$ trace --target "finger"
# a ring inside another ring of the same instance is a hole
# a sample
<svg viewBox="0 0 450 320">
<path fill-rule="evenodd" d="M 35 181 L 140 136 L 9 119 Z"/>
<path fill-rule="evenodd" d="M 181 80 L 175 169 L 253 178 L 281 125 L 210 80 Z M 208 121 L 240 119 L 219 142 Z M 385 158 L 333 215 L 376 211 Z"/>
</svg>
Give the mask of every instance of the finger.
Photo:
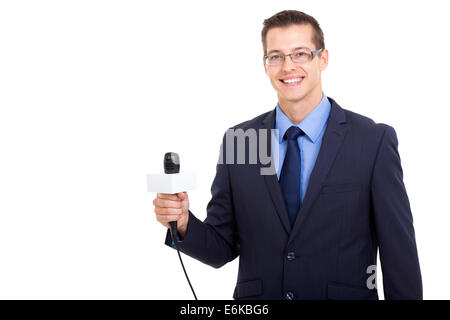
<svg viewBox="0 0 450 320">
<path fill-rule="evenodd" d="M 164 224 L 168 224 L 170 222 L 177 221 L 182 217 L 179 215 L 158 215 L 157 213 L 156 218 L 159 222 Z"/>
<path fill-rule="evenodd" d="M 177 200 L 175 201 L 171 200 L 163 199 L 156 198 L 153 203 L 154 205 L 154 206 L 162 208 L 181 208 L 181 200 Z"/>
<path fill-rule="evenodd" d="M 179 199 L 176 194 L 172 194 L 159 193 L 158 192 L 157 197 L 161 199 L 176 200 L 180 200 Z"/>
<path fill-rule="evenodd" d="M 181 215 L 182 213 L 182 209 L 176 208 L 165 208 L 155 207 L 154 210 L 155 213 L 159 215 Z"/>
<path fill-rule="evenodd" d="M 178 198 L 182 200 L 188 199 L 187 198 L 187 193 L 185 192 L 181 192 L 177 193 Z"/>
</svg>

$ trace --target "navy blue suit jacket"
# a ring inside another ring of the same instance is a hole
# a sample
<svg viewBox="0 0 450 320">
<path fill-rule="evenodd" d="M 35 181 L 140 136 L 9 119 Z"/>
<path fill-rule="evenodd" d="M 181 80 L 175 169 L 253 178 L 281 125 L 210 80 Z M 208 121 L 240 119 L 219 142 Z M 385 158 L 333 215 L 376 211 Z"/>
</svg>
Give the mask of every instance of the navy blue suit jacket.
<svg viewBox="0 0 450 320">
<path fill-rule="evenodd" d="M 393 128 L 384 124 L 376 124 L 370 119 L 342 108 L 330 97 L 331 109 L 319 154 L 312 172 L 304 201 L 292 228 L 276 174 L 261 175 L 262 163 L 252 164 L 233 164 L 219 163 L 211 189 L 212 197 L 207 207 L 207 217 L 203 223 L 190 212 L 186 236 L 179 245 L 180 251 L 211 266 L 218 268 L 239 256 L 239 269 L 237 283 L 233 297 L 239 299 L 378 299 L 377 290 L 368 288 L 369 277 L 374 273 L 367 268 L 377 263 L 377 249 L 379 249 L 383 279 L 384 295 L 386 299 L 422 299 L 422 284 L 411 211 L 404 184 L 396 134 Z M 273 129 L 275 124 L 275 109 L 232 128 L 251 129 Z M 169 231 L 166 238 L 166 244 L 171 244 Z"/>
</svg>

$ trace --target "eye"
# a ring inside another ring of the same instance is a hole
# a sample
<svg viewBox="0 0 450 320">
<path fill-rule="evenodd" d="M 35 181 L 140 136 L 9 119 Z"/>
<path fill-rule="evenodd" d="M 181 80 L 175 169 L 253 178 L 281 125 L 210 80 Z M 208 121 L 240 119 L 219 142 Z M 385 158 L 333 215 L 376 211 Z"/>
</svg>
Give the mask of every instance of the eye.
<svg viewBox="0 0 450 320">
<path fill-rule="evenodd" d="M 300 57 L 307 56 L 307 52 L 303 51 L 299 51 L 294 54 L 296 57 Z"/>
<path fill-rule="evenodd" d="M 272 62 L 273 61 L 281 59 L 281 56 L 280 55 L 271 55 L 273 56 L 269 56 L 269 58 Z"/>
</svg>

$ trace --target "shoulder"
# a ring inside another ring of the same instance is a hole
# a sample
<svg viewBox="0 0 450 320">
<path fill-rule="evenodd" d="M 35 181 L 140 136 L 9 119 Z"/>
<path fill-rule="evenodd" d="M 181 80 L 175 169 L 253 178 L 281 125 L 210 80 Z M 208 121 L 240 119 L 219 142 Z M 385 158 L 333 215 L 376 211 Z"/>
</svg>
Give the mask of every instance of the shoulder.
<svg viewBox="0 0 450 320">
<path fill-rule="evenodd" d="M 368 133 L 383 132 L 389 128 L 393 128 L 387 124 L 383 123 L 377 123 L 372 119 L 368 117 L 352 111 L 345 109 L 343 109 L 346 115 L 346 119 L 349 124 L 353 129 L 358 130 L 364 131 Z"/>
<path fill-rule="evenodd" d="M 354 134 L 359 134 L 365 136 L 374 136 L 379 138 L 383 138 L 386 134 L 390 136 L 395 135 L 395 129 L 391 126 L 385 123 L 377 123 L 372 119 L 368 117 L 352 111 L 342 108 L 345 114 L 347 123 L 348 123 L 349 127 Z"/>
<path fill-rule="evenodd" d="M 368 154 L 373 154 L 375 158 L 379 158 L 379 153 L 389 152 L 389 153 L 393 152 L 395 154 L 398 147 L 397 135 L 395 129 L 391 126 L 385 123 L 378 123 L 368 117 L 346 109 L 341 109 L 345 113 L 346 121 L 348 128 L 349 141 L 358 145 L 363 145 Z"/>
<path fill-rule="evenodd" d="M 334 100 L 332 98 L 328 97 L 331 103 L 331 112 L 329 122 L 331 118 L 341 124 L 345 124 L 348 130 L 347 134 L 352 142 L 366 145 L 370 149 L 374 148 L 377 149 L 384 143 L 394 145 L 398 144 L 395 129 L 391 126 L 385 123 L 378 123 L 368 117 L 342 107 Z"/>
</svg>

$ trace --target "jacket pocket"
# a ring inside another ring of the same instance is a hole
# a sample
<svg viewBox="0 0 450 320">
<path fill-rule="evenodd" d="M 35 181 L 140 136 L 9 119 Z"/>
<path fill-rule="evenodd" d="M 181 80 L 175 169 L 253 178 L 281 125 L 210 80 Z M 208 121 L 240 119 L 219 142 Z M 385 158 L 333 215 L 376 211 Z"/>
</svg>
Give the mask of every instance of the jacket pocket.
<svg viewBox="0 0 450 320">
<path fill-rule="evenodd" d="M 370 290 L 370 289 L 364 287 L 354 286 L 350 286 L 337 283 L 333 282 L 328 282 L 327 291 L 327 296 L 329 300 L 378 300 L 377 290 L 375 289 Z"/>
<path fill-rule="evenodd" d="M 329 185 L 324 185 L 321 190 L 320 193 L 336 193 L 345 192 L 356 191 L 360 190 L 360 184 L 358 183 L 343 183 L 345 184 Z"/>
<path fill-rule="evenodd" d="M 262 285 L 262 281 L 261 279 L 258 279 L 254 280 L 237 283 L 233 296 L 234 299 L 238 299 L 242 298 L 251 297 L 257 296 L 262 294 L 263 290 Z"/>
</svg>

